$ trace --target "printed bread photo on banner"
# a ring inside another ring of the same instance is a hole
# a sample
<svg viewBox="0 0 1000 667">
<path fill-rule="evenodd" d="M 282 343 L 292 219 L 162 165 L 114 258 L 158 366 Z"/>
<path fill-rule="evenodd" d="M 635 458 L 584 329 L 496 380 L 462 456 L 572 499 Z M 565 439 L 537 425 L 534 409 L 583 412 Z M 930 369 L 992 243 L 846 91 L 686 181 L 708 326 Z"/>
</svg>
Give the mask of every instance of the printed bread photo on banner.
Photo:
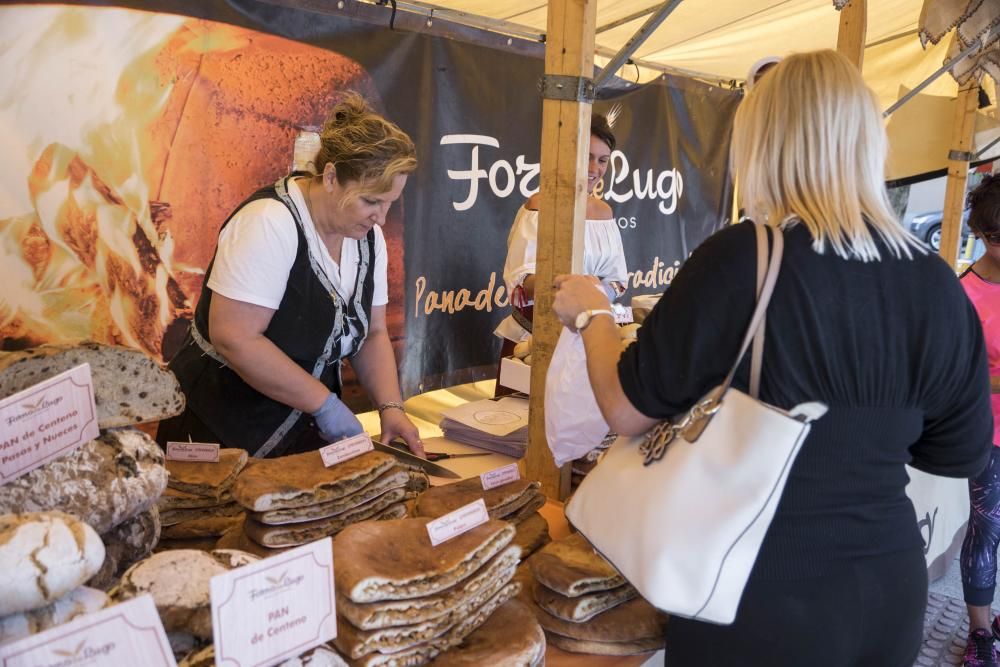
<svg viewBox="0 0 1000 667">
<path fill-rule="evenodd" d="M 125 9 L 23 6 L 0 8 L 5 37 L 13 40 L 0 56 L 3 71 L 29 73 L 0 82 L 0 116 L 14 120 L 0 174 L 0 258 L 8 277 L 0 308 L 0 350 L 87 339 L 137 348 L 164 362 L 183 341 L 222 222 L 255 189 L 289 172 L 297 128 L 318 125 L 345 91 L 357 90 L 379 111 L 383 104 L 369 74 L 361 64 L 336 52 L 221 23 Z M 393 207 L 384 228 L 389 258 L 388 328 L 399 358 L 404 334 L 402 202 Z"/>
</svg>

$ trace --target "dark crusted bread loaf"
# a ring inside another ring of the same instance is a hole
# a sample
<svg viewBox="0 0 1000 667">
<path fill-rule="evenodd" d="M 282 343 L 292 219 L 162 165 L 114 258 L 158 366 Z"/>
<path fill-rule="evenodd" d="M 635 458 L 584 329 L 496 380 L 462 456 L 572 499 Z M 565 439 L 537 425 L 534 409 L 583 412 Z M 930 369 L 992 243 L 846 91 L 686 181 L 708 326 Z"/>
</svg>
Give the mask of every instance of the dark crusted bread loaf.
<svg viewBox="0 0 1000 667">
<path fill-rule="evenodd" d="M 141 351 L 123 347 L 84 342 L 76 345 L 48 345 L 17 352 L 0 352 L 0 400 L 83 363 L 89 363 L 93 380 L 99 425 L 102 429 L 163 420 L 181 413 L 185 405 L 185 399 L 175 376 Z"/>
<path fill-rule="evenodd" d="M 88 442 L 64 457 L 52 461 L 26 474 L 0 486 L 0 513 L 30 511 L 61 510 L 87 523 L 100 534 L 106 533 L 114 527 L 154 506 L 168 483 L 162 451 L 150 437 L 136 429 L 122 428 L 103 432 L 99 438 Z"/>
</svg>

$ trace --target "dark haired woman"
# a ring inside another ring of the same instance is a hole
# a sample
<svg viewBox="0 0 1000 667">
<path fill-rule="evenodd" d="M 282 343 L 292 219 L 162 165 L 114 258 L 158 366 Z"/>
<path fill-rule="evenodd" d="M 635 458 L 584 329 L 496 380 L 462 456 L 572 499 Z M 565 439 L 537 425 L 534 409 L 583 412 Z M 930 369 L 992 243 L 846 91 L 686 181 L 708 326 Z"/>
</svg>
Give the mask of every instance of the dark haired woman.
<svg viewBox="0 0 1000 667">
<path fill-rule="evenodd" d="M 536 192 L 518 211 L 508 238 L 508 251 L 503 275 L 512 304 L 512 315 L 503 320 L 495 333 L 505 340 L 501 356 L 508 356 L 515 344 L 527 338 L 530 333 L 535 288 L 536 248 L 540 196 Z M 596 276 L 610 301 L 615 301 L 625 293 L 627 279 L 627 270 L 620 232 L 610 207 L 600 196 L 590 196 L 587 201 L 584 260 L 584 274 Z M 616 140 L 605 117 L 598 114 L 592 115 L 587 180 L 588 194 L 594 195 L 607 170 Z"/>
<path fill-rule="evenodd" d="M 245 449 L 257 457 L 307 451 L 363 431 L 360 422 L 340 400 L 340 360 L 347 357 L 380 413 L 382 438 L 402 437 L 413 452 L 423 453 L 417 429 L 403 412 L 396 363 L 386 327 L 387 279 L 386 245 L 381 229 L 391 204 L 398 199 L 417 163 L 414 143 L 402 130 L 373 111 L 359 95 L 351 94 L 334 107 L 321 133 L 321 146 L 315 161 L 317 176 L 288 176 L 250 196 L 223 224 L 187 340 L 170 364 L 188 399 L 185 413 L 160 425 L 157 440 L 208 441 Z"/>
<path fill-rule="evenodd" d="M 964 598 L 968 607 L 970 631 L 964 663 L 969 667 L 995 667 L 1000 664 L 994 644 L 994 637 L 1000 637 L 1000 618 L 993 620 L 991 633 L 990 619 L 997 574 L 997 549 L 1000 544 L 1000 422 L 1000 298 L 1000 175 L 991 175 L 969 194 L 969 225 L 974 234 L 985 243 L 986 253 L 961 276 L 961 283 L 976 310 L 982 324 L 990 372 L 991 397 L 994 420 L 993 446 L 987 468 L 969 480 L 970 516 L 960 558 Z"/>
</svg>

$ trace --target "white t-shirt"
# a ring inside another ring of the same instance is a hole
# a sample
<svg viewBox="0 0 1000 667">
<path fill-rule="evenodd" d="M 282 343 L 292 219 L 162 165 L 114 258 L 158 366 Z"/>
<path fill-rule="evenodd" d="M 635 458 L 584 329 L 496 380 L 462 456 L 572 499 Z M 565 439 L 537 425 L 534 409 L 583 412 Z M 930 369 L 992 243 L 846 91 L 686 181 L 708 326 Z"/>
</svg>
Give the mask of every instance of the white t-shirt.
<svg viewBox="0 0 1000 667">
<path fill-rule="evenodd" d="M 627 283 L 627 271 L 623 246 L 619 229 L 615 219 L 596 220 L 587 218 L 585 226 L 583 273 L 623 284 Z M 518 211 L 508 237 L 508 250 L 503 276 L 509 293 L 522 284 L 526 276 L 536 273 L 537 233 L 539 212 L 522 206 Z"/>
<path fill-rule="evenodd" d="M 259 199 L 243 207 L 221 231 L 212 272 L 207 285 L 212 291 L 231 299 L 277 310 L 283 297 L 289 274 L 297 253 L 298 239 L 294 218 L 282 202 L 274 199 Z M 297 181 L 290 180 L 288 192 L 302 220 L 309 249 L 325 271 L 330 282 L 346 302 L 353 296 L 360 259 L 357 241 L 344 238 L 339 261 L 335 261 L 317 233 Z M 373 306 L 385 306 L 388 302 L 387 279 L 387 250 L 381 226 L 375 225 Z M 359 332 L 353 331 L 342 339 L 343 354 L 350 350 L 352 340 Z"/>
</svg>

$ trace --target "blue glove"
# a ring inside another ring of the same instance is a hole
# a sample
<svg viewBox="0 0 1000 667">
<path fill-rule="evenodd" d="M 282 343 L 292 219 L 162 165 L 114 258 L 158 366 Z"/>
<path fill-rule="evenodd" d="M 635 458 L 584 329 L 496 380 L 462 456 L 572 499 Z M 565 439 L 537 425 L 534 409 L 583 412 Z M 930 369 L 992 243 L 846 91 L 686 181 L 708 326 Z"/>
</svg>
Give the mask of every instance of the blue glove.
<svg viewBox="0 0 1000 667">
<path fill-rule="evenodd" d="M 354 435 L 361 434 L 364 430 L 360 422 L 345 404 L 334 393 L 330 393 L 319 410 L 312 414 L 314 418 L 321 437 L 329 442 L 335 442 Z"/>
</svg>

